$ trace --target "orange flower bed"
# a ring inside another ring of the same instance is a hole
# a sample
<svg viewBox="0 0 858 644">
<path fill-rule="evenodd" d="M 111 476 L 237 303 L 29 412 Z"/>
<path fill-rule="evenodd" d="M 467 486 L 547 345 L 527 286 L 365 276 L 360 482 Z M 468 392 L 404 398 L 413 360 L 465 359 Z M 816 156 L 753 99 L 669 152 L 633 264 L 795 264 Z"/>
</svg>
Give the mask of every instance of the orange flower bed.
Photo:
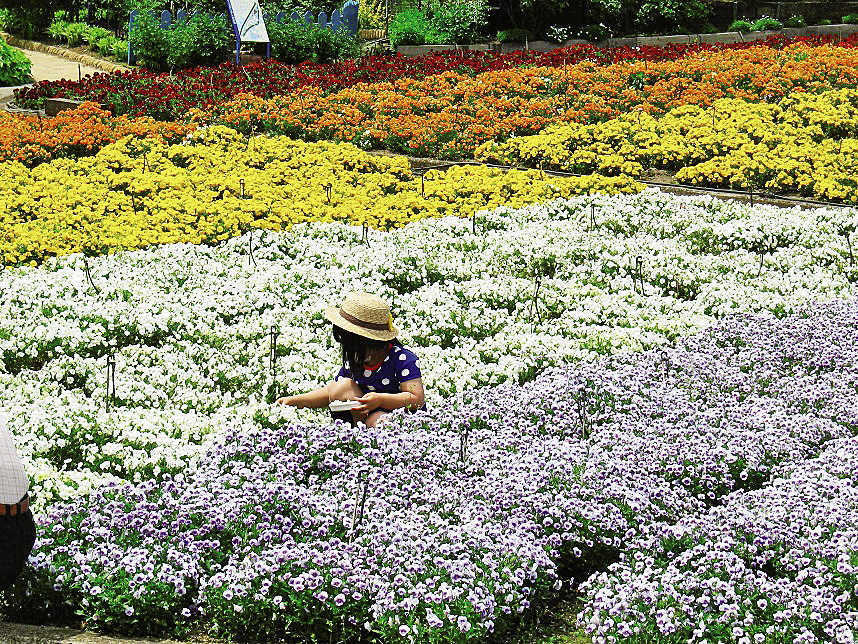
<svg viewBox="0 0 858 644">
<path fill-rule="evenodd" d="M 739 51 L 699 52 L 682 60 L 653 62 L 638 61 L 602 66 L 586 61 L 559 67 L 517 68 L 486 72 L 474 77 L 448 72 L 420 80 L 404 79 L 386 83 L 360 84 L 329 94 L 319 87 L 304 87 L 299 94 L 265 99 L 243 94 L 217 107 L 192 111 L 192 120 L 201 124 L 223 123 L 247 133 L 267 131 L 309 140 L 329 139 L 352 142 L 363 148 L 387 149 L 414 155 L 455 159 L 472 157 L 475 148 L 489 140 L 503 141 L 514 136 L 533 134 L 554 123 L 570 122 L 595 123 L 637 110 L 657 115 L 682 104 L 708 105 L 722 97 L 774 102 L 795 91 L 814 91 L 858 84 L 858 49 L 798 44 L 779 50 L 762 46 Z"/>
<path fill-rule="evenodd" d="M 179 141 L 196 126 L 187 124 L 158 122 L 148 117 L 132 119 L 125 117 L 113 117 L 93 103 L 85 103 L 78 108 L 61 112 L 55 117 L 22 116 L 0 111 L 0 161 L 18 161 L 30 167 L 55 158 L 64 157 L 76 158 L 94 154 L 105 145 L 128 135 L 142 138 L 153 137 L 170 143 Z"/>
<path fill-rule="evenodd" d="M 858 49 L 797 43 L 781 49 L 761 45 L 743 50 L 698 51 L 681 60 L 620 62 L 602 67 L 588 60 L 555 67 L 508 68 L 470 76 L 450 71 L 420 79 L 402 78 L 383 83 L 359 84 L 331 93 L 318 86 L 307 86 L 292 94 L 267 99 L 245 94 L 208 109 L 191 110 L 186 123 L 164 123 L 145 118 L 112 117 L 92 104 L 47 120 L 0 113 L 0 160 L 18 160 L 32 167 L 51 158 L 84 156 L 125 135 L 155 136 L 170 142 L 178 141 L 195 126 L 222 123 L 248 134 L 267 132 L 310 141 L 325 140 L 349 141 L 364 149 L 386 149 L 413 155 L 453 159 L 470 158 L 482 143 L 538 133 L 549 125 L 566 122 L 597 123 L 637 110 L 655 115 L 685 104 L 708 106 L 720 98 L 776 102 L 789 93 L 855 86 L 858 82 Z"/>
</svg>

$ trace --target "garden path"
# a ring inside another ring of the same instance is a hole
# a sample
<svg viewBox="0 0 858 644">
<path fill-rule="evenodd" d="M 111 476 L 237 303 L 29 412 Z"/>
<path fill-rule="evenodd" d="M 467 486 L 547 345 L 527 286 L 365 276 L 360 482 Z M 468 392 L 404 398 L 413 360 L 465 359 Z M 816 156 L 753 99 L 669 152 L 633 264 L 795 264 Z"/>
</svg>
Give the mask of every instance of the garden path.
<svg viewBox="0 0 858 644">
<path fill-rule="evenodd" d="M 35 81 L 69 79 L 77 80 L 80 76 L 96 73 L 103 73 L 102 70 L 69 59 L 43 52 L 22 49 L 23 53 L 32 61 L 31 75 Z M 0 107 L 12 100 L 14 87 L 0 87 Z"/>
</svg>

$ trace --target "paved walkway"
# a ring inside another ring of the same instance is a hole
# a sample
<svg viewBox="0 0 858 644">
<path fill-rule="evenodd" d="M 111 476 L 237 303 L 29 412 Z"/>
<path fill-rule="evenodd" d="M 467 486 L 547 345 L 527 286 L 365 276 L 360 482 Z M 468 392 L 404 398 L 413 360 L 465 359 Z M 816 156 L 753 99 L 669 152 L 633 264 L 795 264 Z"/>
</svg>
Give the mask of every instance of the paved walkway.
<svg viewBox="0 0 858 644">
<path fill-rule="evenodd" d="M 89 57 L 79 55 L 56 48 L 26 41 L 21 41 L 14 38 L 7 38 L 13 46 L 22 51 L 32 61 L 31 76 L 35 82 L 47 80 L 59 80 L 64 79 L 77 80 L 81 77 L 97 73 L 104 73 L 110 65 Z M 0 108 L 12 100 L 15 87 L 0 87 Z M 37 47 L 43 51 L 37 51 L 30 47 Z M 122 68 L 118 65 L 113 65 L 114 68 Z"/>
</svg>

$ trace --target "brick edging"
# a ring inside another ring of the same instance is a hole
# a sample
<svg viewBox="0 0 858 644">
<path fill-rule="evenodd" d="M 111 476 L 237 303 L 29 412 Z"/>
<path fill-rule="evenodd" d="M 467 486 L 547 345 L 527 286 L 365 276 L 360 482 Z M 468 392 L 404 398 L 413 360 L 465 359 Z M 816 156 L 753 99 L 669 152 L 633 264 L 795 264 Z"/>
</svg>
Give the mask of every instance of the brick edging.
<svg viewBox="0 0 858 644">
<path fill-rule="evenodd" d="M 124 65 L 109 62 L 89 55 L 76 53 L 61 47 L 46 45 L 39 42 L 27 40 L 4 32 L 0 32 L 0 36 L 10 45 L 24 49 L 41 52 L 75 61 L 106 72 L 127 71 L 131 68 Z"/>
</svg>

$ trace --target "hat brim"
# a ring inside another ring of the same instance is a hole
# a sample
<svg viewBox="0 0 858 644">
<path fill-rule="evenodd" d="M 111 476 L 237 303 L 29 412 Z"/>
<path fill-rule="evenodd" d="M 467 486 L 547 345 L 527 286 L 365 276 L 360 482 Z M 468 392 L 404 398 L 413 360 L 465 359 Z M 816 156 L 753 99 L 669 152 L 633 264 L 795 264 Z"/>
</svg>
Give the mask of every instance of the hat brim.
<svg viewBox="0 0 858 644">
<path fill-rule="evenodd" d="M 351 322 L 343 318 L 338 307 L 328 307 L 325 311 L 325 317 L 334 324 L 339 327 L 363 337 L 375 340 L 386 341 L 396 338 L 399 332 L 396 326 L 392 324 L 390 330 L 384 330 L 386 331 L 365 328 Z"/>
</svg>

